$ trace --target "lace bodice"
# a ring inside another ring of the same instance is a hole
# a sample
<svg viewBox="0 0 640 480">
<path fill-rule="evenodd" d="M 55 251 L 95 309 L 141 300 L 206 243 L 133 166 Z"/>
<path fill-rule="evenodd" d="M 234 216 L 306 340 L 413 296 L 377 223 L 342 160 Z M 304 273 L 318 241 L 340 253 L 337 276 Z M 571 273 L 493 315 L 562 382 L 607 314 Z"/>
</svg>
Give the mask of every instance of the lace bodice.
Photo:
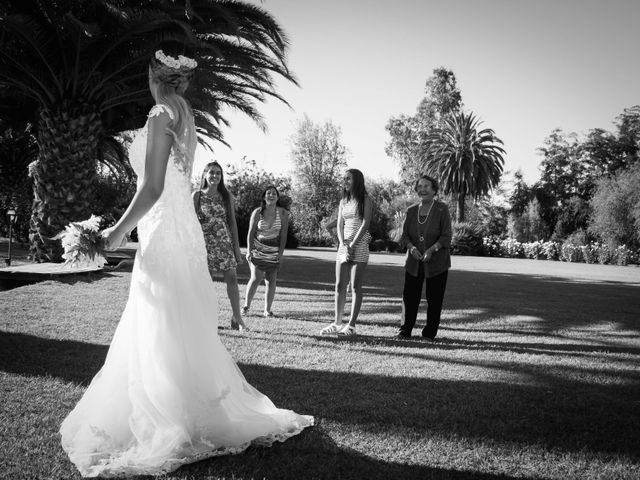
<svg viewBox="0 0 640 480">
<path fill-rule="evenodd" d="M 153 256 L 159 261 L 166 255 L 178 248 L 199 252 L 199 248 L 190 248 L 194 242 L 200 243 L 202 235 L 192 202 L 190 177 L 193 165 L 195 145 L 187 145 L 185 139 L 190 137 L 188 130 L 181 138 L 175 138 L 167 165 L 163 192 L 160 198 L 138 224 L 140 252 L 147 257 L 154 252 L 158 254 Z M 150 118 L 165 112 L 173 119 L 175 115 L 167 105 L 158 104 L 151 109 L 145 126 L 137 132 L 129 149 L 129 156 L 132 166 L 138 177 L 137 185 L 140 189 L 144 177 L 147 146 L 148 124 Z M 195 130 L 192 118 L 187 128 Z M 146 258 L 148 262 L 154 258 Z"/>
</svg>

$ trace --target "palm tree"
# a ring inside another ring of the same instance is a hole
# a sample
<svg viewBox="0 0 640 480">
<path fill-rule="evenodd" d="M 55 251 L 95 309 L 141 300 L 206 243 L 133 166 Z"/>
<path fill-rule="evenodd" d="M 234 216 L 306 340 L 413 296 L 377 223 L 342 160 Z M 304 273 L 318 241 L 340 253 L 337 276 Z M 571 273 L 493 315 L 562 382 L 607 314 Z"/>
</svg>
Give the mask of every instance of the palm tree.
<svg viewBox="0 0 640 480">
<path fill-rule="evenodd" d="M 30 170 L 35 185 L 30 237 L 32 251 L 35 261 L 59 259 L 61 248 L 50 239 L 68 223 L 88 217 L 92 209 L 97 162 L 101 160 L 115 168 L 126 168 L 127 161 L 123 151 L 113 139 L 118 132 L 141 127 L 152 102 L 147 85 L 148 58 L 161 42 L 178 42 L 199 58 L 200 70 L 192 89 L 192 102 L 199 134 L 223 141 L 219 125 L 226 123 L 219 110 L 226 105 L 242 111 L 261 124 L 261 118 L 255 106 L 269 95 L 283 100 L 274 90 L 273 73 L 295 82 L 285 63 L 287 39 L 274 19 L 261 8 L 239 2 L 208 0 L 58 0 L 52 3 L 33 0 L 6 0 L 0 8 L 0 111 L 21 115 L 34 126 L 39 153 Z"/>
<path fill-rule="evenodd" d="M 481 122 L 471 113 L 458 112 L 444 120 L 442 126 L 436 128 L 426 137 L 429 144 L 427 158 L 422 159 L 425 170 L 439 179 L 444 194 L 452 194 L 457 196 L 457 212 L 456 221 L 464 222 L 465 200 L 467 196 L 477 199 L 488 194 L 499 182 L 503 169 L 505 150 L 500 146 L 504 143 L 497 137 L 492 129 L 480 129 Z"/>
</svg>

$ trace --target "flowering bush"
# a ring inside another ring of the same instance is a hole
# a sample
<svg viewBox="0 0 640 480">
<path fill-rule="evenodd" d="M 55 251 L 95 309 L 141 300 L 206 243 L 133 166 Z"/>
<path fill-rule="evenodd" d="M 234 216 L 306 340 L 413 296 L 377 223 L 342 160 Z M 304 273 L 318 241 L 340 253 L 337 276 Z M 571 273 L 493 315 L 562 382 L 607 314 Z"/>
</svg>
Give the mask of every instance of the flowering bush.
<svg viewBox="0 0 640 480">
<path fill-rule="evenodd" d="M 569 238 L 563 242 L 546 241 L 524 242 L 519 242 L 511 238 L 503 239 L 496 237 L 483 237 L 483 255 L 494 257 L 525 258 L 536 259 L 559 260 L 569 262 L 579 262 L 621 265 L 636 264 L 640 263 L 640 251 L 635 252 L 624 245 L 613 247 L 603 243 L 592 242 L 584 244 L 579 242 L 580 238 Z"/>
<path fill-rule="evenodd" d="M 526 258 L 533 259 L 538 259 L 545 258 L 544 255 L 542 245 L 543 247 L 543 241 L 534 241 L 536 242 L 522 243 L 524 252 Z"/>
</svg>

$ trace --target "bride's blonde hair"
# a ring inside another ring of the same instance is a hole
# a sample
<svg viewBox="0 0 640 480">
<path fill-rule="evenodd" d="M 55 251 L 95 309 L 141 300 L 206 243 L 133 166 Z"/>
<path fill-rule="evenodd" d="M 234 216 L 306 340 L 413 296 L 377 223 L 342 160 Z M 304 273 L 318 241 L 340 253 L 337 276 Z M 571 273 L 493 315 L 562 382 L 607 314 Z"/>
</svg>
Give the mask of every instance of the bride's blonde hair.
<svg viewBox="0 0 640 480">
<path fill-rule="evenodd" d="M 194 74 L 197 63 L 193 60 L 180 56 L 176 58 L 166 55 L 163 50 L 157 50 L 155 54 L 151 59 L 149 68 L 151 80 L 157 85 L 156 98 L 157 103 L 166 105 L 174 112 L 174 117 L 169 124 L 169 128 L 179 148 L 183 148 L 178 139 L 185 138 L 185 148 L 194 145 L 197 140 L 192 109 L 184 95 Z"/>
</svg>

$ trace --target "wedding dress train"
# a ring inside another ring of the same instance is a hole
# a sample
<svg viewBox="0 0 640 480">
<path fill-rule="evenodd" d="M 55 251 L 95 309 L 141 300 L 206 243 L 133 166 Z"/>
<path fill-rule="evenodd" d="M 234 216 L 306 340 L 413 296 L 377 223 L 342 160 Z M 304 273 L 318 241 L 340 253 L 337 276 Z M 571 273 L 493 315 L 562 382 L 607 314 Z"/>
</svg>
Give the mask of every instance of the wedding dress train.
<svg viewBox="0 0 640 480">
<path fill-rule="evenodd" d="M 266 397 L 249 384 L 220 340 L 217 329 L 217 300 L 208 270 L 204 239 L 191 199 L 190 177 L 195 145 L 175 142 L 168 162 L 164 190 L 159 200 L 138 224 L 139 247 L 134 264 L 128 301 L 116 330 L 104 364 L 76 406 L 63 422 L 60 429 L 64 449 L 83 476 L 120 476 L 167 473 L 184 464 L 208 457 L 241 452 L 252 444 L 269 445 L 275 441 L 283 441 L 313 424 L 313 417 L 278 408 Z M 146 124 L 131 144 L 130 158 L 139 180 L 143 179 L 147 133 Z M 168 107 L 156 104 L 149 116 L 165 111 L 172 115 Z"/>
</svg>

